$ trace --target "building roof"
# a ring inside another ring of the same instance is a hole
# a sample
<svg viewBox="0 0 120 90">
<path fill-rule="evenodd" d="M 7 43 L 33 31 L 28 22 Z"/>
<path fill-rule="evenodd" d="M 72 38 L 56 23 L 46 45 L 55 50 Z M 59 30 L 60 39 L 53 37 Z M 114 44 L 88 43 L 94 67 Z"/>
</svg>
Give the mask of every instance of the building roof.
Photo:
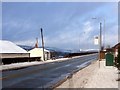
<svg viewBox="0 0 120 90">
<path fill-rule="evenodd" d="M 30 51 L 36 50 L 43 51 L 43 49 L 41 48 L 35 48 L 31 50 Z M 51 52 L 45 49 L 44 50 L 46 52 Z M 29 51 L 28 51 L 28 52 L 29 52 Z"/>
<path fill-rule="evenodd" d="M 120 42 L 117 44 L 112 48 L 116 48 L 120 47 Z"/>
<path fill-rule="evenodd" d="M 0 40 L 0 53 L 27 53 L 27 51 L 18 46 L 10 41 L 2 40 Z"/>
</svg>

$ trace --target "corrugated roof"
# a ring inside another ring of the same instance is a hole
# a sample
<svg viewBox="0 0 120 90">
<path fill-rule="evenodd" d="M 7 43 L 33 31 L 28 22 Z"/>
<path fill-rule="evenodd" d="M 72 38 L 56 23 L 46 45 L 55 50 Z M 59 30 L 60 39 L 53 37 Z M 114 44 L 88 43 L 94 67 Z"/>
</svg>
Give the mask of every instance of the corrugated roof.
<svg viewBox="0 0 120 90">
<path fill-rule="evenodd" d="M 4 40 L 0 40 L 0 53 L 26 53 L 28 52 L 15 44 L 9 41 Z"/>
</svg>

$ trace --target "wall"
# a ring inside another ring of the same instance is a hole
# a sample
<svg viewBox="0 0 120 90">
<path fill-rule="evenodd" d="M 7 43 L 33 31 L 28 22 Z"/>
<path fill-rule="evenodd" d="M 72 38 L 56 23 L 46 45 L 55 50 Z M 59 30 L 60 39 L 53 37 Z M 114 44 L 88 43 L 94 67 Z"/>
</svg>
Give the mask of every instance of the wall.
<svg viewBox="0 0 120 90">
<path fill-rule="evenodd" d="M 43 60 L 43 53 L 42 49 L 36 48 L 27 52 L 30 53 L 30 57 L 41 57 L 41 60 Z M 45 51 L 44 50 L 45 56 L 45 60 L 51 59 L 50 58 L 50 53 L 48 51 L 48 53 Z"/>
<path fill-rule="evenodd" d="M 31 55 L 28 53 L 0 53 L 0 57 L 3 58 L 14 58 L 25 57 L 29 57 Z"/>
</svg>

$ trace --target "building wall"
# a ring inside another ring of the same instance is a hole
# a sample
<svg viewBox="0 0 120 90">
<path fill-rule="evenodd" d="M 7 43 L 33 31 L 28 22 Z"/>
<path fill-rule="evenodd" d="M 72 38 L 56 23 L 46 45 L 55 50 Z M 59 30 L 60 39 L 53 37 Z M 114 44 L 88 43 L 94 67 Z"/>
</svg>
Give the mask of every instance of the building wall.
<svg viewBox="0 0 120 90">
<path fill-rule="evenodd" d="M 35 49 L 28 51 L 30 53 L 30 57 L 41 57 L 43 54 L 43 52 L 39 50 Z"/>
<path fill-rule="evenodd" d="M 100 53 L 100 59 L 105 59 L 105 53 L 106 52 L 102 51 Z"/>
<path fill-rule="evenodd" d="M 13 58 L 26 57 L 30 57 L 30 54 L 28 53 L 0 53 L 0 57 L 3 58 Z"/>
<path fill-rule="evenodd" d="M 49 60 L 50 58 L 50 52 L 45 52 L 45 60 Z"/>
<path fill-rule="evenodd" d="M 43 52 L 41 48 L 41 50 L 36 48 L 34 49 L 33 49 L 27 52 L 30 53 L 30 57 L 41 57 L 41 60 L 43 60 Z M 50 52 L 46 52 L 45 50 L 45 60 L 51 59 L 50 58 Z"/>
</svg>

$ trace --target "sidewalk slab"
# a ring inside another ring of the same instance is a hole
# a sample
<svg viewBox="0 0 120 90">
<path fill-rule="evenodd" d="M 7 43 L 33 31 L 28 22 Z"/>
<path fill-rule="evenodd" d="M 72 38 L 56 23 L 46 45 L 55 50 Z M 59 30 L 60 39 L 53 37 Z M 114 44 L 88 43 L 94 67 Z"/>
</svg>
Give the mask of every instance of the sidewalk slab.
<svg viewBox="0 0 120 90">
<path fill-rule="evenodd" d="M 90 78 L 89 79 L 85 86 L 83 87 L 86 88 L 118 88 L 118 81 L 115 80 L 119 77 L 118 76 L 117 72 L 118 72 L 116 67 L 112 66 L 105 66 L 105 62 L 106 63 L 104 59 L 103 61 L 97 62 L 101 65 L 100 66 L 96 72 L 97 73 L 93 73 L 92 77 Z"/>
<path fill-rule="evenodd" d="M 113 90 L 118 90 L 118 81 L 115 80 L 118 78 L 118 71 L 116 67 L 112 66 L 106 66 L 105 63 L 106 63 L 104 59 L 104 61 L 100 61 L 100 63 L 98 60 L 92 63 L 88 66 L 80 70 L 71 76 L 71 78 L 69 78 L 61 84 L 58 86 L 57 86 L 55 90 L 57 90 L 57 88 L 79 88 L 81 90 L 98 90 L 96 89 L 103 90 L 108 90 L 106 89 Z"/>
</svg>

